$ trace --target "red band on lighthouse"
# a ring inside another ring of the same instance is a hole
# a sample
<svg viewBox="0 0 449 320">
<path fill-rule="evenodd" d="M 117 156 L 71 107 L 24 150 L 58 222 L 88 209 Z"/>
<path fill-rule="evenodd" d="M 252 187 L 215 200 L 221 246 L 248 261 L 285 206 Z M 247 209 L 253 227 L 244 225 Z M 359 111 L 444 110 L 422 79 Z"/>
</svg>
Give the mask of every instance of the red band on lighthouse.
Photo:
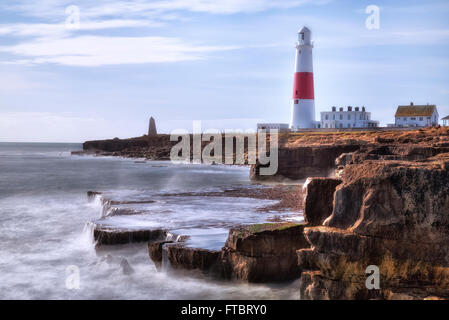
<svg viewBox="0 0 449 320">
<path fill-rule="evenodd" d="M 314 99 L 313 73 L 314 72 L 296 72 L 294 78 L 293 100 L 294 99 Z"/>
</svg>

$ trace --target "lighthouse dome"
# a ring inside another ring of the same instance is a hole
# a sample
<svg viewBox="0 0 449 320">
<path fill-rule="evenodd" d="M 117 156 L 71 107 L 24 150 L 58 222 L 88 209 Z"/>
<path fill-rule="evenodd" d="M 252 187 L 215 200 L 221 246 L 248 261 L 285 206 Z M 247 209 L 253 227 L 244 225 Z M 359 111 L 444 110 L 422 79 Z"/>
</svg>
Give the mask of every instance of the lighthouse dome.
<svg viewBox="0 0 449 320">
<path fill-rule="evenodd" d="M 305 26 L 303 26 L 299 29 L 298 33 L 308 33 L 306 32 L 310 33 L 311 32 L 310 29 Z"/>
<path fill-rule="evenodd" d="M 298 39 L 300 44 L 304 44 L 309 45 L 311 44 L 311 30 L 305 26 L 304 26 L 300 28 L 298 32 Z"/>
</svg>

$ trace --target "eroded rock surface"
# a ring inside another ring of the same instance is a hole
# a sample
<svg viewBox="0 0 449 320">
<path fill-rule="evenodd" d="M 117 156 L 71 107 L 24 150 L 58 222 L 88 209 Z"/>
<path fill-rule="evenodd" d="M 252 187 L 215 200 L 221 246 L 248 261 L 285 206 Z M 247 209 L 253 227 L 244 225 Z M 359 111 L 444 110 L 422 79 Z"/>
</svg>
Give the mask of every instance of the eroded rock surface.
<svg viewBox="0 0 449 320">
<path fill-rule="evenodd" d="M 229 235 L 228 239 L 222 251 L 222 258 L 225 268 L 225 277 L 233 279 L 245 280 L 251 282 L 266 282 L 287 280 L 291 279 L 298 278 L 300 271 L 295 253 L 299 248 L 303 248 L 308 245 L 303 235 L 304 224 L 288 223 L 280 223 L 278 224 L 267 224 L 255 225 L 231 229 Z"/>
<path fill-rule="evenodd" d="M 135 229 L 117 228 L 106 226 L 97 223 L 89 222 L 90 226 L 93 230 L 93 237 L 97 246 L 106 245 L 114 245 L 141 242 L 156 241 L 166 239 L 167 231 L 163 229 Z"/>
<path fill-rule="evenodd" d="M 155 242 L 149 245 L 149 256 L 155 263 L 159 270 L 163 259 L 164 250 L 166 250 L 167 259 L 173 269 L 190 270 L 196 270 L 219 279 L 232 279 L 253 282 L 268 282 L 288 280 L 300 277 L 300 269 L 297 263 L 296 250 L 309 246 L 303 235 L 304 224 L 288 223 L 268 223 L 234 228 L 230 230 L 228 239 L 222 250 L 210 250 L 199 248 L 191 248 L 182 243 Z"/>
<path fill-rule="evenodd" d="M 301 276 L 300 290 L 302 299 L 404 299 L 449 298 L 449 154 L 445 146 L 402 145 L 400 146 L 381 146 L 358 151 L 350 156 L 344 156 L 345 160 L 340 159 L 342 183 L 337 186 L 333 198 L 328 204 L 332 207 L 332 212 L 321 226 L 309 227 L 305 228 L 304 233 L 310 248 L 298 250 L 298 264 L 304 271 Z M 365 282 L 368 275 L 364 272 L 369 265 L 378 266 L 380 274 L 380 289 L 367 289 Z M 309 189 L 308 194 L 314 192 L 316 197 L 320 197 L 320 190 Z M 306 217 L 309 210 L 306 199 Z"/>
</svg>

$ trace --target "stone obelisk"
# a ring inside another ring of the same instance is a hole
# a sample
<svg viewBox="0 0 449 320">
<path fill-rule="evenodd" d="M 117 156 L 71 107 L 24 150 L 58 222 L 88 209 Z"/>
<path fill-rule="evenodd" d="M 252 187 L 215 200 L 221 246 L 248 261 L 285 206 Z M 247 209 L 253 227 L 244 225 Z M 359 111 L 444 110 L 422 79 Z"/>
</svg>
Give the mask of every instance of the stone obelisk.
<svg viewBox="0 0 449 320">
<path fill-rule="evenodd" d="M 148 136 L 156 136 L 157 134 L 156 124 L 154 118 L 152 117 L 150 117 L 149 123 Z"/>
</svg>

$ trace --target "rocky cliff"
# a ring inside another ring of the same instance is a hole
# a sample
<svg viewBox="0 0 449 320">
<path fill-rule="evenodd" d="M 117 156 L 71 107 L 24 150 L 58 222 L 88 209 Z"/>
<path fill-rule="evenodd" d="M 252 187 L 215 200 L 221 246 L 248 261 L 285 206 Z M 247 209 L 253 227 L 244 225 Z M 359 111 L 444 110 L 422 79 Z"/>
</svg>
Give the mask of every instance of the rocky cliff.
<svg viewBox="0 0 449 320">
<path fill-rule="evenodd" d="M 335 188 L 332 198 L 321 197 L 323 188 L 312 188 L 316 184 L 313 179 L 307 188 L 305 217 L 314 212 L 314 208 L 321 207 L 323 212 L 332 207 L 331 213 L 320 226 L 305 228 L 304 233 L 310 247 L 298 250 L 298 261 L 302 272 L 300 284 L 301 298 L 306 299 L 418 299 L 449 298 L 449 131 L 445 129 L 423 131 L 405 143 L 399 143 L 398 139 L 385 140 L 375 146 L 367 145 L 352 153 L 342 155 L 337 161 L 338 173 L 342 184 L 328 183 L 327 189 Z M 366 271 L 369 265 L 379 269 L 379 288 L 369 289 L 366 284 L 368 275 Z M 312 201 L 318 205 L 307 206 Z"/>
<path fill-rule="evenodd" d="M 367 158 L 378 158 L 383 155 L 385 160 L 401 159 L 412 160 L 422 159 L 439 152 L 449 144 L 441 134 L 448 131 L 444 128 L 431 128 L 427 129 L 396 131 L 383 131 L 317 132 L 284 133 L 279 135 L 279 169 L 275 176 L 259 176 L 260 164 L 252 165 L 250 175 L 253 180 L 281 180 L 285 179 L 296 180 L 306 179 L 308 177 L 325 177 L 333 174 L 338 165 L 335 160 L 343 154 L 351 154 L 356 151 L 363 150 L 357 155 Z M 409 157 L 403 157 L 406 152 Z"/>
</svg>

